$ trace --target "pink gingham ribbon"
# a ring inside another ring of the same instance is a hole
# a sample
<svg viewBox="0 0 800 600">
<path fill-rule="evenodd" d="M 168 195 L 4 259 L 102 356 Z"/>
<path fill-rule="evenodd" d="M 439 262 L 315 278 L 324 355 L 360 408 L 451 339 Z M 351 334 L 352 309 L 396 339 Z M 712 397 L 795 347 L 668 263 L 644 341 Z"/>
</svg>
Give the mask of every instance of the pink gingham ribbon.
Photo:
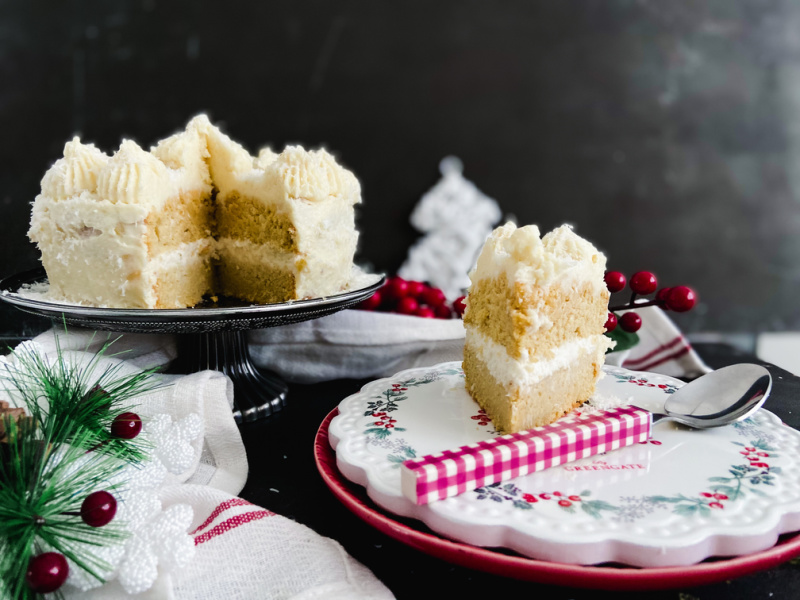
<svg viewBox="0 0 800 600">
<path fill-rule="evenodd" d="M 555 466 L 645 441 L 649 438 L 652 420 L 650 412 L 628 406 L 610 409 L 591 414 L 565 417 L 552 424 L 517 433 L 505 435 L 404 462 L 401 469 L 401 484 L 404 495 L 417 504 L 424 504 L 456 495 L 488 485 L 546 469 Z"/>
</svg>

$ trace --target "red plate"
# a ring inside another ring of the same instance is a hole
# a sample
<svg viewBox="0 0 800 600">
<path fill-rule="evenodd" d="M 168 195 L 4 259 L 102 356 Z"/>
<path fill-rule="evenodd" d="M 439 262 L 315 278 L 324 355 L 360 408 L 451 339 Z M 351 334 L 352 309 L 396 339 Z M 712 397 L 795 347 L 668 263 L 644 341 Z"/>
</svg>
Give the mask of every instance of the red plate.
<svg viewBox="0 0 800 600">
<path fill-rule="evenodd" d="M 393 516 L 383 512 L 373 504 L 362 487 L 343 478 L 336 465 L 336 456 L 329 443 L 328 430 L 330 422 L 339 410 L 334 409 L 321 424 L 315 439 L 315 461 L 324 481 L 338 499 L 358 517 L 385 534 L 417 550 L 459 566 L 517 579 L 552 585 L 564 585 L 565 580 L 572 587 L 625 591 L 692 587 L 726 580 L 771 568 L 800 555 L 800 532 L 782 536 L 777 544 L 770 549 L 749 555 L 725 559 L 712 559 L 690 566 L 655 568 L 636 568 L 621 566 L 588 566 L 553 563 L 500 552 L 449 540 L 396 521 Z"/>
</svg>

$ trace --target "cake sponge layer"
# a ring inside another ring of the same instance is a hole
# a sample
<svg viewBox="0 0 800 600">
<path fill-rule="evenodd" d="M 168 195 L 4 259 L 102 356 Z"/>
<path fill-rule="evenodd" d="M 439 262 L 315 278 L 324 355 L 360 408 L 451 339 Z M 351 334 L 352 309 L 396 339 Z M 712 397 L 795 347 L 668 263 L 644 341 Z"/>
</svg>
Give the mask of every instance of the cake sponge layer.
<svg viewBox="0 0 800 600">
<path fill-rule="evenodd" d="M 491 418 L 496 429 L 504 433 L 516 432 L 551 423 L 589 399 L 594 392 L 597 380 L 601 374 L 604 349 L 594 349 L 580 355 L 570 364 L 556 370 L 533 385 L 520 385 L 515 382 L 500 383 L 482 357 L 479 349 L 467 343 L 464 352 L 463 368 L 468 392 Z"/>
<path fill-rule="evenodd" d="M 552 359 L 562 345 L 574 339 L 603 334 L 608 301 L 608 290 L 598 292 L 594 284 L 567 281 L 562 284 L 555 283 L 547 287 L 540 287 L 520 282 L 509 285 L 506 273 L 501 273 L 497 278 L 478 280 L 469 290 L 468 307 L 464 317 L 465 327 L 477 330 L 497 343 L 503 345 L 511 358 L 535 361 Z"/>
</svg>

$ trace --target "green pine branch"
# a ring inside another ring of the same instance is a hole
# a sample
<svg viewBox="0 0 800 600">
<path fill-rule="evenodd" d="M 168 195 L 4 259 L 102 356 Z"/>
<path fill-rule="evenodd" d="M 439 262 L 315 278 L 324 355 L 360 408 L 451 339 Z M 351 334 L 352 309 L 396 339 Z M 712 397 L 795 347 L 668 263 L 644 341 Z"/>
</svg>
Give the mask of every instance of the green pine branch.
<svg viewBox="0 0 800 600">
<path fill-rule="evenodd" d="M 68 359 L 58 346 L 56 358 L 51 365 L 40 355 L 28 347 L 14 351 L 14 366 L 8 365 L 4 375 L 7 393 L 20 398 L 25 409 L 40 426 L 49 420 L 57 424 L 53 432 L 53 442 L 77 444 L 71 437 L 78 431 L 87 430 L 93 434 L 85 438 L 86 450 L 93 449 L 102 453 L 121 454 L 129 461 L 140 462 L 146 454 L 146 447 L 142 439 L 124 440 L 111 436 L 111 424 L 118 415 L 135 407 L 134 398 L 161 387 L 153 377 L 155 370 L 139 371 L 132 374 L 122 374 L 124 365 L 120 363 L 101 365 L 102 359 L 113 342 L 105 344 L 89 361 L 82 364 L 76 359 Z"/>
<path fill-rule="evenodd" d="M 0 444 L 0 597 L 27 599 L 36 597 L 25 582 L 25 573 L 32 557 L 46 551 L 60 552 L 77 567 L 101 582 L 110 567 L 89 549 L 122 543 L 126 534 L 122 524 L 114 521 L 98 529 L 85 524 L 80 516 L 81 503 L 91 493 L 100 489 L 114 493 L 119 484 L 109 484 L 127 464 L 145 461 L 149 449 L 142 439 L 125 440 L 112 437 L 111 425 L 117 416 L 134 408 L 135 398 L 161 387 L 153 376 L 154 370 L 124 374 L 124 364 L 103 362 L 113 341 L 107 343 L 89 359 L 86 354 L 64 355 L 57 342 L 56 359 L 49 360 L 27 345 L 14 351 L 12 361 L 0 366 L 0 385 L 30 417 L 19 422 L 7 415 L 0 415 L 6 436 Z"/>
<path fill-rule="evenodd" d="M 126 464 L 125 457 L 111 453 L 86 452 L 85 448 L 92 436 L 92 432 L 46 421 L 43 426 L 36 422 L 24 421 L 20 424 L 8 416 L 3 416 L 6 439 L 0 446 L 0 563 L 0 578 L 8 597 L 25 599 L 35 597 L 25 582 L 25 573 L 32 557 L 44 551 L 60 552 L 78 567 L 102 582 L 102 574 L 111 567 L 91 552 L 86 552 L 86 546 L 104 546 L 121 543 L 125 536 L 124 529 L 115 521 L 97 528 L 85 524 L 79 514 L 82 502 L 92 492 L 102 490 L 113 492 L 118 486 L 109 482 Z M 56 430 L 74 441 L 75 445 L 53 443 Z"/>
</svg>

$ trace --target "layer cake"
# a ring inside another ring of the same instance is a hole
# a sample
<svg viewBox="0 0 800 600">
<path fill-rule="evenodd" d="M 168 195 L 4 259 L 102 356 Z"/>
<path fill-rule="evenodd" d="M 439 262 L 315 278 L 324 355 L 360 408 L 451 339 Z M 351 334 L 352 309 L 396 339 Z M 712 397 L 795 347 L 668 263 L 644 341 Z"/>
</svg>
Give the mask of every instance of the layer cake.
<svg viewBox="0 0 800 600">
<path fill-rule="evenodd" d="M 197 305 L 205 296 L 224 295 L 255 303 L 269 303 L 330 295 L 343 291 L 350 280 L 358 235 L 355 229 L 354 205 L 361 201 L 358 180 L 323 150 L 311 151 L 292 145 L 279 154 L 263 148 L 255 157 L 200 115 L 191 120 L 184 131 L 163 140 L 149 151 L 126 139 L 111 157 L 76 138 L 66 144 L 64 154 L 43 177 L 41 191 L 33 205 L 29 237 L 38 245 L 50 285 L 49 298 L 87 305 L 126 308 L 183 308 Z"/>
</svg>

